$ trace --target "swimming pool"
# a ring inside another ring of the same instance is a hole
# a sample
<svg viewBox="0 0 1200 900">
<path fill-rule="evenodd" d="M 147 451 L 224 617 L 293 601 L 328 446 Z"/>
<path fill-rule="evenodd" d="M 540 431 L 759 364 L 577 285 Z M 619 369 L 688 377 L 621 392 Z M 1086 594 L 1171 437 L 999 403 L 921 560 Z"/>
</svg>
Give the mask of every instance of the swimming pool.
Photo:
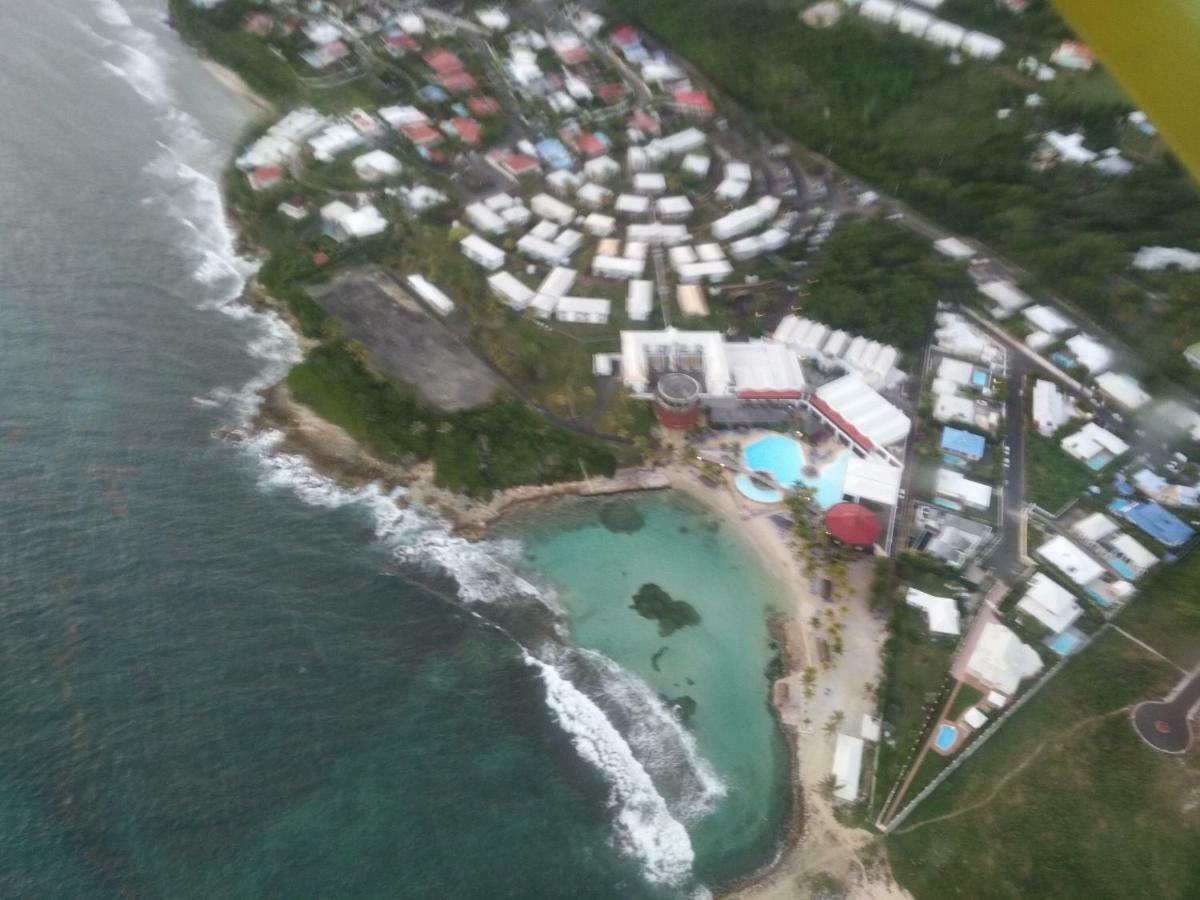
<svg viewBox="0 0 1200 900">
<path fill-rule="evenodd" d="M 1049 644 L 1050 648 L 1061 656 L 1065 656 L 1073 651 L 1080 641 L 1079 636 L 1071 632 L 1063 632 L 1054 638 Z"/>
<path fill-rule="evenodd" d="M 762 488 L 755 484 L 752 478 L 748 475 L 743 474 L 735 477 L 734 482 L 737 489 L 746 497 L 759 503 L 780 503 L 785 495 L 780 491 Z"/>
<path fill-rule="evenodd" d="M 947 722 L 943 722 L 939 726 L 935 737 L 934 744 L 937 749 L 944 753 L 949 751 L 957 741 L 958 733 L 957 727 Z"/>
<path fill-rule="evenodd" d="M 971 379 L 971 383 L 977 387 L 987 387 L 990 381 L 989 373 L 983 370 L 977 369 L 972 372 Z"/>
<path fill-rule="evenodd" d="M 769 472 L 781 486 L 791 487 L 798 483 L 813 489 L 815 501 L 821 509 L 828 509 L 842 500 L 847 465 L 849 461 L 849 451 L 844 450 L 820 467 L 814 476 L 804 474 L 806 462 L 803 446 L 793 438 L 783 435 L 770 435 L 753 442 L 744 448 L 743 457 L 748 469 Z M 750 499 L 760 502 L 779 502 L 782 498 L 778 491 L 766 491 L 755 486 L 747 475 L 734 479 L 738 490 Z M 767 494 L 774 495 L 772 499 L 766 499 Z"/>
<path fill-rule="evenodd" d="M 1113 568 L 1127 580 L 1132 580 L 1136 579 L 1137 575 L 1129 564 L 1123 560 L 1115 557 L 1108 560 L 1109 565 Z"/>
</svg>

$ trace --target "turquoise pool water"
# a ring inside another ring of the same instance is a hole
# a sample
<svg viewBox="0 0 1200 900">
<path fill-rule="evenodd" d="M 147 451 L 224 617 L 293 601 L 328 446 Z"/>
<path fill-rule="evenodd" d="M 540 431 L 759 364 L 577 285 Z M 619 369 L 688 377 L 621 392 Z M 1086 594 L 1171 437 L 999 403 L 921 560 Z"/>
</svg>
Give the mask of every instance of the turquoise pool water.
<svg viewBox="0 0 1200 900">
<path fill-rule="evenodd" d="M 842 451 L 833 459 L 822 466 L 814 477 L 806 477 L 803 472 L 806 462 L 803 446 L 792 438 L 782 435 L 771 435 L 753 442 L 744 449 L 743 456 L 746 466 L 751 469 L 769 472 L 780 485 L 789 487 L 798 483 L 814 489 L 816 502 L 823 509 L 829 508 L 842 500 L 846 470 L 849 460 L 849 451 Z M 736 487 L 747 497 L 758 502 L 777 502 L 783 497 L 776 491 L 768 492 L 754 486 L 748 477 L 742 476 L 735 480 Z M 774 495 L 773 499 L 762 499 L 767 493 Z"/>
<path fill-rule="evenodd" d="M 1115 557 L 1108 560 L 1109 564 L 1127 580 L 1134 580 L 1137 576 L 1133 569 L 1123 560 Z"/>
<path fill-rule="evenodd" d="M 1053 639 L 1049 644 L 1050 648 L 1061 656 L 1065 656 L 1073 651 L 1080 641 L 1079 636 L 1071 632 L 1064 632 Z"/>
<path fill-rule="evenodd" d="M 750 476 L 743 474 L 735 477 L 735 485 L 740 492 L 749 499 L 762 503 L 777 503 L 783 500 L 784 494 L 776 490 L 762 488 L 756 485 Z"/>
<path fill-rule="evenodd" d="M 989 374 L 982 370 L 976 370 L 972 372 L 971 381 L 974 386 L 981 387 L 985 387 L 989 384 L 990 378 Z"/>
<path fill-rule="evenodd" d="M 936 747 L 942 751 L 948 751 L 956 742 L 958 733 L 956 726 L 943 722 L 939 727 L 934 742 Z"/>
<path fill-rule="evenodd" d="M 959 739 L 959 730 L 948 722 L 942 722 L 942 724 L 937 726 L 937 736 L 934 740 L 934 745 L 939 750 L 946 751 L 954 746 L 954 742 Z"/>
</svg>

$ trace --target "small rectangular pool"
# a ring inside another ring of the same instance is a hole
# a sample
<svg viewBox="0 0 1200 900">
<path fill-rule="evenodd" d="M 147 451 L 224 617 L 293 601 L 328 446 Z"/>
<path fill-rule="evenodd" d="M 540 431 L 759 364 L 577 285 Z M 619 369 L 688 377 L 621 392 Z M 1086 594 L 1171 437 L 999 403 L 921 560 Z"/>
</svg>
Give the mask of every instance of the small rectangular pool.
<svg viewBox="0 0 1200 900">
<path fill-rule="evenodd" d="M 974 386 L 982 388 L 987 387 L 990 382 L 990 376 L 988 372 L 980 369 L 977 369 L 972 372 L 971 378 L 971 382 Z"/>
<path fill-rule="evenodd" d="M 939 726 L 934 740 L 934 744 L 936 748 L 944 753 L 948 751 L 956 744 L 958 734 L 957 727 L 947 722 L 942 722 Z"/>
<path fill-rule="evenodd" d="M 1050 648 L 1061 656 L 1065 656 L 1072 652 L 1080 642 L 1079 636 L 1069 631 L 1057 635 L 1049 644 Z"/>
</svg>

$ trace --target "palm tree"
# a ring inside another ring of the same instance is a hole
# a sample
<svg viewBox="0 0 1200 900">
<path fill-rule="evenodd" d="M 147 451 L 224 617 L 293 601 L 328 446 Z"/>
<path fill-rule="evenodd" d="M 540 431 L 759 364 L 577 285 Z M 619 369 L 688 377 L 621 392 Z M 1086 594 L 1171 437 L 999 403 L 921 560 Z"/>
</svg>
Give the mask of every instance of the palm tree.
<svg viewBox="0 0 1200 900">
<path fill-rule="evenodd" d="M 824 727 L 825 732 L 830 735 L 835 734 L 840 726 L 845 721 L 845 713 L 841 710 L 836 710 L 827 721 Z"/>
<path fill-rule="evenodd" d="M 828 801 L 832 801 L 835 793 L 839 785 L 836 775 L 831 773 L 823 778 L 818 784 L 818 792 L 821 797 Z"/>
</svg>

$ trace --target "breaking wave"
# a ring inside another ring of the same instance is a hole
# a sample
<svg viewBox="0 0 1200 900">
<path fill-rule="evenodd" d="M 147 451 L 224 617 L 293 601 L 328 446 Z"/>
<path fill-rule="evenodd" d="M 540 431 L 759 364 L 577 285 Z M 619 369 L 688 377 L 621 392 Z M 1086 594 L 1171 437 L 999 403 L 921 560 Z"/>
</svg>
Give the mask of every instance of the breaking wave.
<svg viewBox="0 0 1200 900">
<path fill-rule="evenodd" d="M 297 337 L 283 320 L 238 302 L 257 264 L 239 253 L 235 235 L 226 218 L 217 173 L 211 171 L 227 154 L 204 135 L 195 119 L 176 105 L 165 50 L 153 33 L 139 26 L 117 0 L 92 0 L 108 34 L 81 26 L 111 58 L 103 62 L 105 69 L 123 81 L 151 109 L 161 125 L 160 153 L 146 168 L 159 186 L 152 202 L 163 207 L 188 237 L 185 245 L 193 260 L 192 278 L 206 289 L 205 306 L 237 319 L 253 321 L 255 334 L 246 349 L 264 365 L 252 380 L 235 388 L 220 388 L 195 403 L 225 407 L 234 418 L 243 449 L 256 461 L 260 488 L 288 491 L 309 505 L 330 509 L 354 506 L 368 510 L 377 539 L 402 567 L 453 578 L 457 602 L 505 632 L 521 645 L 526 663 L 539 671 L 551 712 L 581 757 L 601 772 L 609 786 L 615 838 L 621 850 L 639 860 L 648 881 L 676 886 L 689 884 L 694 854 L 685 824 L 707 813 L 726 789 L 697 751 L 691 735 L 647 685 L 600 654 L 568 645 L 564 616 L 555 596 L 524 578 L 514 563 L 520 546 L 506 541 L 470 542 L 453 534 L 451 525 L 431 510 L 408 503 L 403 488 L 388 490 L 377 484 L 350 489 L 318 473 L 305 457 L 282 450 L 283 434 L 272 430 L 251 432 L 250 425 L 260 405 L 262 390 L 279 381 L 302 356 Z"/>
</svg>

